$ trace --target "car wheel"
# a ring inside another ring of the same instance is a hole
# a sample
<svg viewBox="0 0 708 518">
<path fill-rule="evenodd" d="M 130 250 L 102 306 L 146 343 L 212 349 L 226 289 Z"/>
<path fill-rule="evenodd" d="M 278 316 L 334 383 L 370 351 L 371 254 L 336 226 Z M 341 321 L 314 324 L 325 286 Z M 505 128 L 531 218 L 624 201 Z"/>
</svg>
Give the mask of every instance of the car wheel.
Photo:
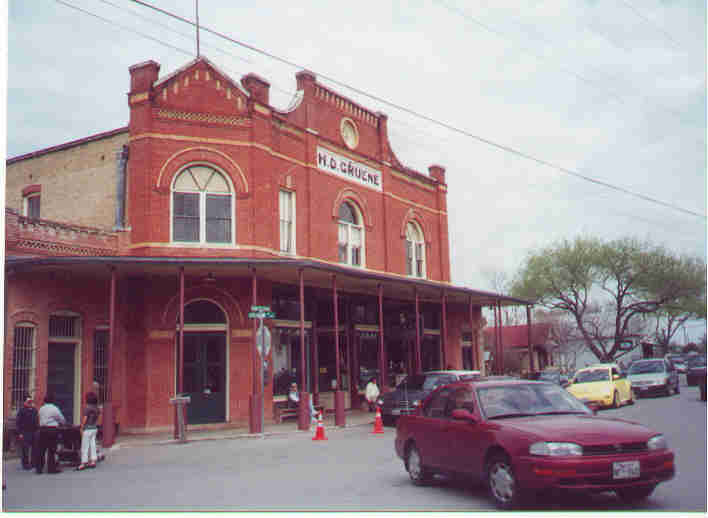
<svg viewBox="0 0 708 518">
<path fill-rule="evenodd" d="M 649 486 L 623 488 L 614 490 L 620 499 L 627 503 L 633 503 L 638 502 L 645 499 L 651 495 L 655 488 L 654 484 Z"/>
<path fill-rule="evenodd" d="M 390 427 L 395 426 L 395 421 L 392 416 L 384 415 L 382 415 L 382 424 L 383 426 Z"/>
<path fill-rule="evenodd" d="M 630 405 L 634 405 L 635 403 L 635 394 L 634 390 L 630 390 L 629 393 L 629 397 L 628 404 Z"/>
<path fill-rule="evenodd" d="M 615 391 L 613 397 L 612 408 L 616 408 L 615 409 L 620 407 L 620 404 L 619 395 L 617 391 Z"/>
<path fill-rule="evenodd" d="M 672 395 L 672 388 L 670 383 L 667 383 L 665 389 L 665 394 L 668 398 L 669 397 Z"/>
<path fill-rule="evenodd" d="M 431 478 L 431 474 L 427 468 L 423 466 L 421 456 L 414 442 L 408 449 L 406 456 L 406 460 L 405 465 L 412 482 L 417 485 L 423 485 L 429 482 Z"/>
<path fill-rule="evenodd" d="M 514 509 L 522 502 L 522 492 L 517 483 L 510 460 L 506 455 L 498 454 L 491 458 L 487 464 L 486 475 L 486 480 L 490 494 L 496 505 L 499 509 L 506 510 Z"/>
<path fill-rule="evenodd" d="M 675 387 L 675 394 L 680 394 L 680 384 L 678 380 Z"/>
<path fill-rule="evenodd" d="M 706 401 L 706 383 L 700 383 L 700 398 L 702 401 Z"/>
</svg>

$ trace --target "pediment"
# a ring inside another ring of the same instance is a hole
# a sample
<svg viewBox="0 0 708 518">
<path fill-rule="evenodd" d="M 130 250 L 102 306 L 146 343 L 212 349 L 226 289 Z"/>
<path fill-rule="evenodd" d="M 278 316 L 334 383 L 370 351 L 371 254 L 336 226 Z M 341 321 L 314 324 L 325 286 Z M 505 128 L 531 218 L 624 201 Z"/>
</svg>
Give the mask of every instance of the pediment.
<svg viewBox="0 0 708 518">
<path fill-rule="evenodd" d="M 237 115 L 246 116 L 248 94 L 234 81 L 205 58 L 200 57 L 155 83 L 153 90 L 154 105 L 158 108 L 172 110 L 179 113 L 184 113 L 229 115 Z"/>
</svg>

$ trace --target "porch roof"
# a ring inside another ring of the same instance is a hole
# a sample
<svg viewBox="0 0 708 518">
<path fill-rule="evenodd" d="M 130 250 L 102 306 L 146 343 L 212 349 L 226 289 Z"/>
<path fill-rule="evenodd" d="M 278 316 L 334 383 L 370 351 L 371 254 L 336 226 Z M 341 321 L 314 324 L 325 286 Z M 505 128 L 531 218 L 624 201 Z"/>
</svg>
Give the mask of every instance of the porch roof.
<svg viewBox="0 0 708 518">
<path fill-rule="evenodd" d="M 134 256 L 86 257 L 66 256 L 44 257 L 24 257 L 7 255 L 5 263 L 6 275 L 10 276 L 16 272 L 38 272 L 65 271 L 98 279 L 109 279 L 111 268 L 115 268 L 118 278 L 135 277 L 178 277 L 180 268 L 184 267 L 186 275 L 219 278 L 236 275 L 251 275 L 250 270 L 255 269 L 257 278 L 288 284 L 298 284 L 298 270 L 303 269 L 305 287 L 331 288 L 331 275 L 336 274 L 338 291 L 375 296 L 378 284 L 382 285 L 384 297 L 405 300 L 415 300 L 414 289 L 418 290 L 420 300 L 439 302 L 444 289 L 449 303 L 488 306 L 498 303 L 503 306 L 521 305 L 526 306 L 535 304 L 531 301 L 485 291 L 472 289 L 443 282 L 412 278 L 400 275 L 355 268 L 309 259 L 201 258 L 175 257 L 142 257 Z"/>
</svg>

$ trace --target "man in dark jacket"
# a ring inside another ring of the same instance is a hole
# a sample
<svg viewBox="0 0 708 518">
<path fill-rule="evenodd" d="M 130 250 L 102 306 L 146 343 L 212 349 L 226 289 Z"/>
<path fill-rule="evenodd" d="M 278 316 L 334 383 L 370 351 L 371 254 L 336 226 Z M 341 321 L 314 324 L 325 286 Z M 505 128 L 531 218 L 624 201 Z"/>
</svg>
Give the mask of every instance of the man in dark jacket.
<svg viewBox="0 0 708 518">
<path fill-rule="evenodd" d="M 17 436 L 22 445 L 22 464 L 24 469 L 31 469 L 33 462 L 30 453 L 34 454 L 35 440 L 37 438 L 37 432 L 39 427 L 38 412 L 34 406 L 32 397 L 27 396 L 22 408 L 18 412 L 16 418 L 16 426 Z"/>
</svg>

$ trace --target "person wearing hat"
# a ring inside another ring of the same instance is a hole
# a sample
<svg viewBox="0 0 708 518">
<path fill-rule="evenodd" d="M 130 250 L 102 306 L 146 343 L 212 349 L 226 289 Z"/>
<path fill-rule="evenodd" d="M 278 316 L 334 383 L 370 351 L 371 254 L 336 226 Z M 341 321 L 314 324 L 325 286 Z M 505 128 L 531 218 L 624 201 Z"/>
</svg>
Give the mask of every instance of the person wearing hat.
<svg viewBox="0 0 708 518">
<path fill-rule="evenodd" d="M 29 454 L 34 454 L 36 436 L 39 425 L 38 412 L 34 405 L 33 398 L 27 394 L 23 405 L 17 413 L 16 420 L 16 426 L 17 438 L 21 441 L 22 465 L 24 469 L 31 469 L 33 464 L 32 459 L 34 458 Z"/>
</svg>

